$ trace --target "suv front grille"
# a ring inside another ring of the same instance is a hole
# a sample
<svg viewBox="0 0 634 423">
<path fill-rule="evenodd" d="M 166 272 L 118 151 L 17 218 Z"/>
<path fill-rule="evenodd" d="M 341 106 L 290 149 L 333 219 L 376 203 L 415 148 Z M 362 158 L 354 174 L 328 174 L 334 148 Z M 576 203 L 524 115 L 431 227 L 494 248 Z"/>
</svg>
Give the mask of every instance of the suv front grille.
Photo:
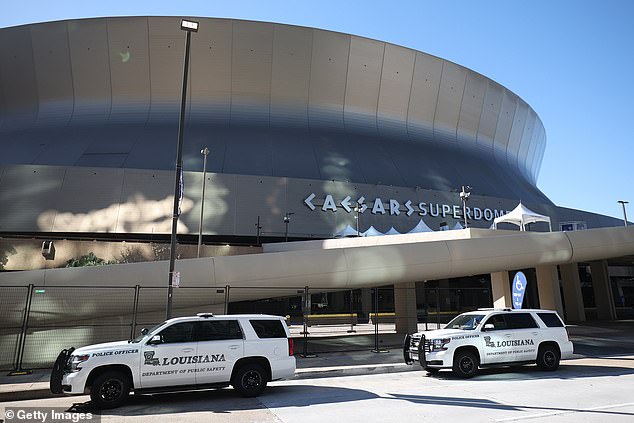
<svg viewBox="0 0 634 423">
<path fill-rule="evenodd" d="M 414 350 L 418 350 L 419 345 L 420 341 L 421 338 L 417 337 L 412 337 L 410 343 L 410 348 Z M 426 352 L 430 352 L 430 341 L 426 339 L 424 345 L 424 351 Z"/>
</svg>

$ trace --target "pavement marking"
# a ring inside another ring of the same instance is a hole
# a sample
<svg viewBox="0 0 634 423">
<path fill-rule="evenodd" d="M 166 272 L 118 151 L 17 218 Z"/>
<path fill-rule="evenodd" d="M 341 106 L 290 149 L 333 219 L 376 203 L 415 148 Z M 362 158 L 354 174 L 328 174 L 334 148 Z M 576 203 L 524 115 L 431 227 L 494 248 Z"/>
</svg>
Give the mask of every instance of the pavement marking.
<svg viewBox="0 0 634 423">
<path fill-rule="evenodd" d="M 618 408 L 626 407 L 630 406 L 634 406 L 634 403 L 620 403 L 622 404 L 617 404 L 574 410 L 565 410 L 546 413 L 536 414 L 526 416 L 512 417 L 494 420 L 497 422 L 503 422 L 525 420 L 537 419 L 556 416 L 568 414 L 581 413 L 585 413 Z M 524 408 L 521 406 L 514 406 L 518 408 Z M 631 414 L 627 413 L 629 415 Z"/>
</svg>

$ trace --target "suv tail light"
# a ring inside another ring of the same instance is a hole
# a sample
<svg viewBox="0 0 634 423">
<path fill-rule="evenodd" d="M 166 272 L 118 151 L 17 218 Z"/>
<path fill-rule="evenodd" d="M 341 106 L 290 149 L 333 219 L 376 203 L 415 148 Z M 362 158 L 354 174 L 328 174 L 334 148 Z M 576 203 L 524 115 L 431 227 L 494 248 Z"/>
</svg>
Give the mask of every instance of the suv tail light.
<svg viewBox="0 0 634 423">
<path fill-rule="evenodd" d="M 294 354 L 294 347 L 293 340 L 292 338 L 288 338 L 289 356 L 293 356 Z"/>
</svg>

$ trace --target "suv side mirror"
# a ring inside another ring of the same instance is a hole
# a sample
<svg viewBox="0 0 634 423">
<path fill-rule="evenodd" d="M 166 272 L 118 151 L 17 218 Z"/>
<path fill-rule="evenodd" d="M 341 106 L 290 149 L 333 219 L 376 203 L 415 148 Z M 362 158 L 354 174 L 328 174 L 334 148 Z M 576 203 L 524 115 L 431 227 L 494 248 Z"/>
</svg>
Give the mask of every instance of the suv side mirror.
<svg viewBox="0 0 634 423">
<path fill-rule="evenodd" d="M 484 325 L 483 331 L 487 331 L 494 330 L 495 328 L 494 324 L 491 324 L 489 323 Z"/>
<path fill-rule="evenodd" d="M 149 331 L 148 329 L 144 327 L 144 328 L 141 329 L 141 334 L 145 336 L 146 335 L 147 335 Z"/>
<path fill-rule="evenodd" d="M 147 344 L 150 345 L 154 345 L 161 344 L 162 342 L 161 336 L 159 335 L 154 335 L 148 342 Z"/>
</svg>

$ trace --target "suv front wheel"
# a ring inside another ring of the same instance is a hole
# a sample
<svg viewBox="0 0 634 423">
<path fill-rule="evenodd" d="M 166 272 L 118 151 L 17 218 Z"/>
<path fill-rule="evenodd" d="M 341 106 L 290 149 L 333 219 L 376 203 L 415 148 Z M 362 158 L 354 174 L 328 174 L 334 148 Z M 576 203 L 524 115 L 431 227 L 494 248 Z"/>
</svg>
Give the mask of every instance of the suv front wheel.
<svg viewBox="0 0 634 423">
<path fill-rule="evenodd" d="M 536 362 L 538 367 L 542 370 L 548 371 L 552 371 L 556 370 L 559 366 L 560 360 L 560 354 L 558 350 L 555 346 L 548 344 L 549 345 L 540 346 L 538 353 Z"/>
<path fill-rule="evenodd" d="M 462 350 L 457 352 L 454 357 L 453 368 L 453 372 L 458 376 L 462 378 L 470 378 L 476 375 L 479 365 L 479 360 L 476 354 L 470 351 L 466 350 Z"/>
<path fill-rule="evenodd" d="M 267 385 L 267 378 L 265 370 L 260 365 L 254 364 L 246 364 L 238 369 L 235 375 L 232 385 L 241 396 L 246 397 L 255 397 L 261 394 Z"/>
<path fill-rule="evenodd" d="M 115 371 L 107 371 L 96 378 L 92 384 L 90 397 L 93 403 L 98 409 L 107 409 L 119 407 L 125 402 L 129 394 L 131 385 L 128 377 L 121 372 Z"/>
</svg>

